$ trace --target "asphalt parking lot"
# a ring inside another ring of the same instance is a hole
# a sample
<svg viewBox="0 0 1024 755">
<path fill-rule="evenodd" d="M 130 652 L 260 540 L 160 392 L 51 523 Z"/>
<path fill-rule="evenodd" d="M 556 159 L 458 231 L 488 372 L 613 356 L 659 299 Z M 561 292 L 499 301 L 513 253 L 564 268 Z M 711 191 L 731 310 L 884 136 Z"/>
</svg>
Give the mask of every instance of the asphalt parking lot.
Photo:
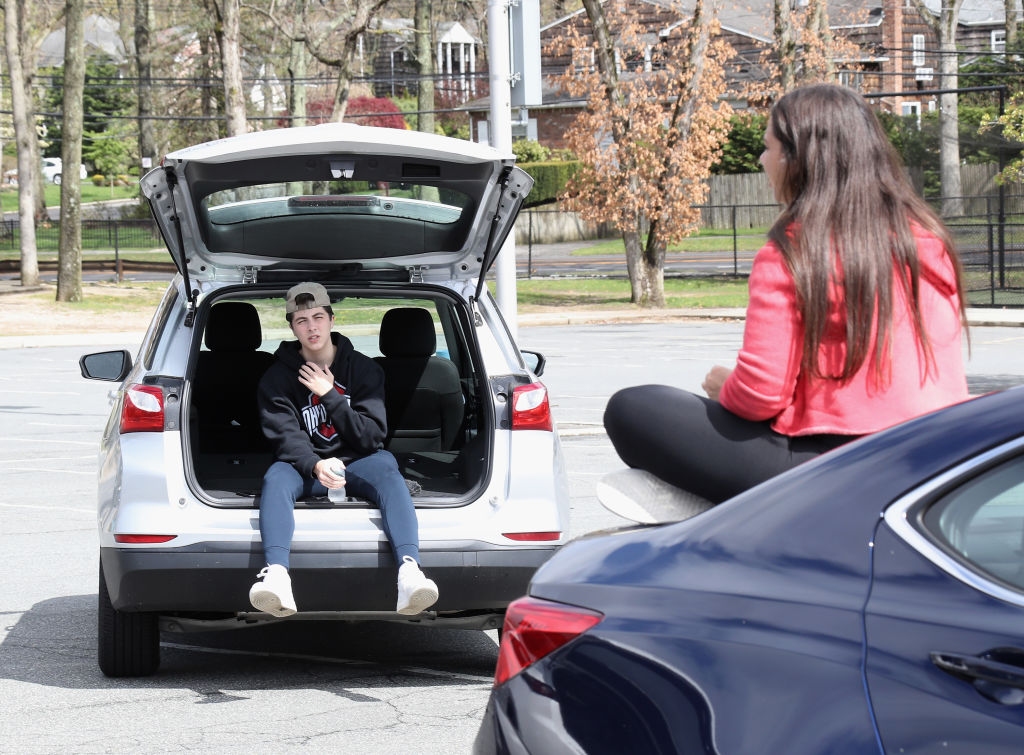
<svg viewBox="0 0 1024 755">
<path fill-rule="evenodd" d="M 250 752 L 330 749 L 351 752 L 467 752 L 485 706 L 497 652 L 494 633 L 380 625 L 350 626 L 314 622 L 206 635 L 164 635 L 164 663 L 156 677 L 115 681 L 102 677 L 95 663 L 97 548 L 94 514 L 96 449 L 109 410 L 107 395 L 112 386 L 80 379 L 77 358 L 93 348 L 83 344 L 0 350 L 0 545 L 6 555 L 4 589 L 0 597 L 0 691 L 5 707 L 0 719 L 0 752 Z M 620 386 L 662 381 L 695 391 L 710 364 L 730 364 L 743 332 L 739 320 L 698 321 L 589 323 L 551 326 L 519 325 L 519 345 L 543 352 L 549 361 L 543 379 L 549 388 L 570 476 L 573 536 L 625 523 L 598 505 L 593 490 L 601 474 L 621 466 L 600 425 L 606 398 Z M 978 393 L 1024 383 L 1024 327 L 975 327 L 968 369 L 971 391 Z"/>
</svg>

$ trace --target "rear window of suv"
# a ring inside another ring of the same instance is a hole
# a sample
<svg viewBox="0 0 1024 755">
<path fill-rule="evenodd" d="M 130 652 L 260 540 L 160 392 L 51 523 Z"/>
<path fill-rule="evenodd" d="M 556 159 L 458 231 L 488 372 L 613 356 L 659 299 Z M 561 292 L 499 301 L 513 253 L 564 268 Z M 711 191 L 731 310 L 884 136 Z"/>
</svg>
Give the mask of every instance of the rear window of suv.
<svg viewBox="0 0 1024 755">
<path fill-rule="evenodd" d="M 212 252 L 233 252 L 288 259 L 371 259 L 418 253 L 461 250 L 472 223 L 474 200 L 458 190 L 411 182 L 357 181 L 339 180 L 327 182 L 280 182 L 216 191 L 200 200 L 200 212 L 208 249 Z"/>
</svg>

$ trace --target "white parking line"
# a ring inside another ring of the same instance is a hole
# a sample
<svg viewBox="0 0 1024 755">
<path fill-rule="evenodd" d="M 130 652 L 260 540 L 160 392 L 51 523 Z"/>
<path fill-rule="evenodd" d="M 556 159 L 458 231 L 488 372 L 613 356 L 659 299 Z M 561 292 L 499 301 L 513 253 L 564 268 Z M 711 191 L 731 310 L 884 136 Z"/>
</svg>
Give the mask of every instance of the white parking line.
<svg viewBox="0 0 1024 755">
<path fill-rule="evenodd" d="M 67 461 L 80 461 L 86 459 L 93 459 L 92 455 L 87 456 L 65 457 L 41 457 L 17 459 L 0 459 L 0 464 L 29 464 L 38 462 Z"/>
<path fill-rule="evenodd" d="M 19 394 L 42 395 L 81 395 L 80 392 L 74 391 L 51 391 L 29 390 L 13 390 L 4 388 L 0 388 L 0 394 Z"/>
<path fill-rule="evenodd" d="M 84 445 L 92 447 L 97 446 L 95 441 L 56 440 L 37 438 L 27 438 L 1 437 L 0 441 L 5 442 L 14 442 L 31 444 L 36 443 L 73 444 L 78 445 Z"/>
<path fill-rule="evenodd" d="M 0 502 L 0 507 L 7 508 L 17 508 L 47 511 L 58 511 L 84 513 L 92 515 L 96 513 L 94 509 L 82 509 L 70 507 L 50 506 L 44 506 L 17 504 L 9 504 Z"/>
</svg>

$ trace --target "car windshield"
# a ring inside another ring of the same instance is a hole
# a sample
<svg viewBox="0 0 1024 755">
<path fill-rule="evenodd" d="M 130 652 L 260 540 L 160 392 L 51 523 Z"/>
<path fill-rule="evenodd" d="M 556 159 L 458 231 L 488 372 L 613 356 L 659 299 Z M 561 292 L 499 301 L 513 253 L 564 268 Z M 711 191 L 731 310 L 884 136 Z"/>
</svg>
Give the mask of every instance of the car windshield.
<svg viewBox="0 0 1024 755">
<path fill-rule="evenodd" d="M 284 258 L 323 258 L 328 247 L 332 259 L 374 258 L 433 251 L 452 251 L 461 249 L 472 220 L 473 199 L 454 189 L 410 182 L 357 181 L 355 180 L 279 182 L 239 187 L 213 192 L 201 200 L 201 212 L 208 249 L 212 252 L 244 252 Z"/>
</svg>

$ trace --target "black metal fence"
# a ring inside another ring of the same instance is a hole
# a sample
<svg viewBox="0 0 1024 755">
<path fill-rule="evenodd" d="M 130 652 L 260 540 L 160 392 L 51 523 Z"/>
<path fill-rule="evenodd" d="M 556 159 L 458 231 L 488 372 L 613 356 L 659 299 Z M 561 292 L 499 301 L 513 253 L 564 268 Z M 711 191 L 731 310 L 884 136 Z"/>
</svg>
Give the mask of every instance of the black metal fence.
<svg viewBox="0 0 1024 755">
<path fill-rule="evenodd" d="M 151 219 L 98 219 L 81 221 L 83 251 L 106 251 L 117 252 L 129 250 L 150 250 L 164 247 L 162 238 L 155 222 Z M 41 253 L 51 252 L 55 253 L 59 250 L 60 221 L 49 221 L 36 226 L 36 239 L 37 251 Z M 10 250 L 18 251 L 20 242 L 19 231 L 20 225 L 17 219 L 0 220 L 0 251 Z"/>
<path fill-rule="evenodd" d="M 1003 196 L 980 196 L 964 197 L 964 215 L 945 219 L 962 257 L 969 305 L 980 307 L 1024 307 L 1024 194 Z M 82 246 L 85 259 L 119 262 L 125 253 L 163 250 L 163 241 L 156 224 L 150 219 L 124 219 L 120 220 L 82 220 Z M 720 251 L 732 254 L 734 271 L 742 273 L 741 256 L 745 258 L 745 267 L 749 270 L 749 254 L 741 252 L 741 238 L 749 250 L 751 237 L 763 237 L 765 227 L 779 210 L 775 204 L 745 205 L 701 205 L 704 226 L 715 227 L 726 233 L 716 237 L 720 242 Z M 37 247 L 42 260 L 49 254 L 55 255 L 59 247 L 59 222 L 53 221 L 36 227 Z M 0 251 L 18 252 L 19 247 L 18 220 L 2 220 L 0 224 Z M 153 262 L 170 262 L 165 253 L 152 255 Z M 532 222 L 528 243 L 530 247 L 541 242 L 534 239 Z M 596 235 L 609 237 L 608 228 Z M 936 209 L 940 209 L 942 200 L 935 200 Z"/>
</svg>

